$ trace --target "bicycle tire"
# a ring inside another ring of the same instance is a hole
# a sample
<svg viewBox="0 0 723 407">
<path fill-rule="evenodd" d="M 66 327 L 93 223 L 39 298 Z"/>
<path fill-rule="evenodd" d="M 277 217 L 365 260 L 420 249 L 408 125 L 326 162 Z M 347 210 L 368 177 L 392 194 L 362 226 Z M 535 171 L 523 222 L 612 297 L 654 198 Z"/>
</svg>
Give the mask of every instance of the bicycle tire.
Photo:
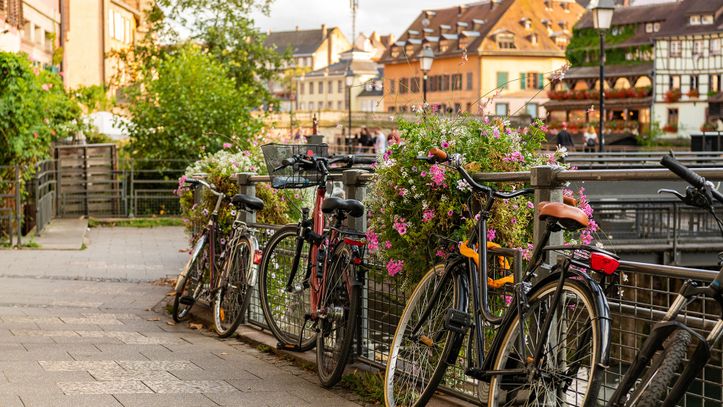
<svg viewBox="0 0 723 407">
<path fill-rule="evenodd" d="M 192 252 L 192 257 L 185 267 L 186 274 L 179 290 L 177 288 L 172 309 L 172 317 L 175 322 L 182 322 L 188 319 L 191 309 L 200 296 L 203 289 L 203 280 L 208 268 L 208 243 L 206 239 L 202 237 L 196 244 Z"/>
<path fill-rule="evenodd" d="M 266 323 L 274 336 L 279 341 L 279 345 L 301 351 L 311 350 L 316 345 L 316 335 L 308 323 L 305 331 L 311 334 L 307 336 L 301 329 L 304 322 L 304 315 L 310 312 L 308 288 L 298 292 L 290 293 L 285 290 L 285 285 L 288 279 L 296 245 L 296 238 L 298 234 L 299 225 L 286 225 L 278 230 L 269 240 L 265 247 L 261 263 L 259 277 L 259 299 Z M 301 285 L 305 277 L 309 245 L 305 241 L 301 253 L 302 257 L 293 283 Z"/>
<path fill-rule="evenodd" d="M 497 335 L 502 335 L 500 345 L 494 356 L 492 370 L 518 369 L 529 364 L 533 350 L 540 340 L 544 340 L 546 351 L 542 367 L 548 380 L 538 377 L 532 380 L 525 375 L 493 375 L 489 383 L 488 406 L 494 407 L 508 405 L 512 399 L 516 406 L 532 405 L 585 406 L 594 405 L 599 391 L 602 355 L 598 345 L 601 335 L 595 322 L 600 314 L 596 307 L 593 293 L 586 285 L 574 280 L 566 280 L 563 285 L 561 302 L 554 311 L 553 318 L 557 327 L 551 326 L 550 331 L 556 331 L 560 335 L 552 340 L 552 335 L 546 334 L 534 329 L 536 324 L 542 324 L 549 311 L 549 305 L 553 300 L 559 283 L 556 279 L 534 289 L 528 296 L 528 310 L 525 314 L 525 320 L 531 316 L 530 323 L 525 323 L 524 352 L 517 350 L 520 319 L 516 307 L 510 307 L 510 322 L 501 327 Z M 591 348 L 589 360 L 584 356 L 568 361 L 561 362 L 559 358 L 571 355 L 577 356 L 580 349 Z M 575 365 L 579 360 L 580 364 L 574 372 L 552 372 L 550 369 Z M 560 393 L 560 384 L 551 383 L 566 377 L 571 382 L 565 387 L 564 400 Z M 551 344 L 560 345 L 561 355 L 552 354 L 555 348 Z M 579 323 L 570 318 L 577 315 L 587 318 Z M 553 391 L 545 391 L 545 385 L 552 385 Z M 575 352 L 568 352 L 574 346 Z M 524 357 L 518 356 L 524 353 Z"/>
<path fill-rule="evenodd" d="M 320 300 L 320 307 L 324 310 L 333 309 L 323 318 L 319 318 L 319 331 L 317 335 L 316 351 L 317 355 L 317 371 L 322 387 L 331 387 L 338 383 L 350 358 L 358 319 L 361 296 L 360 286 L 354 283 L 356 278 L 352 260 L 353 254 L 351 248 L 347 245 L 342 243 L 335 251 L 332 265 L 328 272 L 324 292 L 326 297 Z"/>
<path fill-rule="evenodd" d="M 214 329 L 219 337 L 224 338 L 231 336 L 242 322 L 250 301 L 252 287 L 248 283 L 252 265 L 253 246 L 247 237 L 240 237 L 235 243 L 229 253 L 224 266 L 224 276 L 219 280 L 223 285 L 218 288 L 215 295 L 213 311 L 214 315 Z"/>
<path fill-rule="evenodd" d="M 653 407 L 661 405 L 667 394 L 668 389 L 672 383 L 680 369 L 687 354 L 688 347 L 692 340 L 691 334 L 687 331 L 683 329 L 676 329 L 666 340 L 663 344 L 663 350 L 656 353 L 645 372 L 638 386 L 633 389 L 632 394 L 629 399 L 625 402 L 624 406 L 647 407 Z"/>
<path fill-rule="evenodd" d="M 390 350 L 385 371 L 384 388 L 385 406 L 425 406 L 432 396 L 443 378 L 448 365 L 445 361 L 453 350 L 453 342 L 459 334 L 444 329 L 444 315 L 449 308 L 467 311 L 466 296 L 459 295 L 459 282 L 451 275 L 444 279 L 444 265 L 436 265 L 427 272 L 414 289 L 403 311 L 391 342 Z M 406 337 L 426 307 L 425 301 L 431 300 L 435 287 L 443 283 L 436 305 L 432 308 L 427 322 L 423 328 L 422 334 L 433 341 L 431 346 L 421 340 L 414 341 Z M 425 353 L 432 361 L 426 366 L 415 366 L 414 352 L 419 350 L 419 354 Z M 419 372 L 426 367 L 429 372 L 428 376 Z M 433 350 L 438 352 L 431 356 Z M 444 336 L 434 341 L 440 335 Z M 410 374 L 404 370 L 411 370 Z"/>
</svg>

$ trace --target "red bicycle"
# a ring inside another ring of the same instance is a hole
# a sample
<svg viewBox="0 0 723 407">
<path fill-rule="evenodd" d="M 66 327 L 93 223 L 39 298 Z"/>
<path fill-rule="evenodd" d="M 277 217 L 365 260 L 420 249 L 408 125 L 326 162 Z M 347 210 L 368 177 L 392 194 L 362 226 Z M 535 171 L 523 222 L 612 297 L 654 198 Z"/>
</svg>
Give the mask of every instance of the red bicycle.
<svg viewBox="0 0 723 407">
<path fill-rule="evenodd" d="M 364 205 L 357 200 L 326 196 L 328 176 L 335 165 L 342 164 L 347 168 L 355 164 L 372 164 L 375 159 L 350 155 L 326 157 L 326 145 L 285 145 L 271 144 L 262 146 L 274 189 L 316 187 L 314 206 L 311 216 L 308 208 L 302 208 L 302 220 L 297 224 L 287 225 L 276 231 L 266 244 L 260 267 L 259 292 L 260 302 L 267 324 L 282 348 L 305 351 L 317 346 L 318 375 L 323 386 L 332 386 L 338 382 L 350 357 L 356 326 L 359 322 L 361 290 L 364 281 L 363 254 L 365 247 L 364 234 L 343 228 L 343 222 L 349 217 L 364 216 Z M 330 215 L 330 227 L 325 227 L 325 215 Z"/>
</svg>

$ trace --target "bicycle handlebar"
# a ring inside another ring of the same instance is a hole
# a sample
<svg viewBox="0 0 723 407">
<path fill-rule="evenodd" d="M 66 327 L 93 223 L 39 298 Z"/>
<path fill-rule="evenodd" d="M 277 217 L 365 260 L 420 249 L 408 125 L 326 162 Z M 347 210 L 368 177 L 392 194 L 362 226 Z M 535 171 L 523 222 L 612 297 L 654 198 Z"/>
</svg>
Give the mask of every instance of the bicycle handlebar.
<svg viewBox="0 0 723 407">
<path fill-rule="evenodd" d="M 661 160 L 661 164 L 697 189 L 705 189 L 708 183 L 705 178 L 686 167 L 672 156 L 666 155 Z M 715 199 L 723 204 L 723 194 L 712 188 L 708 188 Z"/>
<path fill-rule="evenodd" d="M 328 166 L 341 162 L 346 163 L 348 167 L 350 167 L 356 164 L 374 164 L 377 160 L 373 157 L 361 157 L 354 155 L 345 155 L 333 157 L 318 157 L 314 156 L 308 157 L 300 154 L 287 158 L 282 161 L 282 165 L 274 169 L 273 173 L 292 165 L 300 164 L 308 168 L 304 169 L 315 170 L 320 166 L 324 167 L 325 172 L 328 171 Z"/>
</svg>

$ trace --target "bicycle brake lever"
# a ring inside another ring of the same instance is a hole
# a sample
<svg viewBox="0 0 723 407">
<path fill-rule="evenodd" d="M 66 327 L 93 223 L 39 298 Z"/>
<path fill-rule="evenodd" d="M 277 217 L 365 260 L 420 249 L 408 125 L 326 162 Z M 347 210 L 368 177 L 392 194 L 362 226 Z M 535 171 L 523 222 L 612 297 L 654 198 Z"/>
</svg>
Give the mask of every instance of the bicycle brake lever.
<svg viewBox="0 0 723 407">
<path fill-rule="evenodd" d="M 657 192 L 658 194 L 667 193 L 675 195 L 677 197 L 682 200 L 685 200 L 686 197 L 678 192 L 678 191 L 670 189 L 659 189 Z"/>
</svg>

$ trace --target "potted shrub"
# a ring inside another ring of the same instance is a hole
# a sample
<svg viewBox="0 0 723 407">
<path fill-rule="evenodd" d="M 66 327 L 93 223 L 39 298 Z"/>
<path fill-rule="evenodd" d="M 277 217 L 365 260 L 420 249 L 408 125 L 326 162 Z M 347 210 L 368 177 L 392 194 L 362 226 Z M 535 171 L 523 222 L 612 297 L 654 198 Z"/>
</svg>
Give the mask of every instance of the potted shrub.
<svg viewBox="0 0 723 407">
<path fill-rule="evenodd" d="M 717 126 L 715 123 L 708 121 L 707 120 L 700 128 L 700 130 L 704 132 L 715 131 L 717 130 Z"/>
<path fill-rule="evenodd" d="M 663 131 L 669 133 L 677 133 L 678 129 L 678 125 L 676 124 L 667 124 L 663 127 Z"/>
<path fill-rule="evenodd" d="M 665 93 L 664 98 L 665 102 L 669 103 L 673 103 L 679 101 L 681 97 L 682 93 L 681 93 L 680 89 L 676 88 L 670 90 Z"/>
<path fill-rule="evenodd" d="M 698 98 L 700 95 L 698 89 L 694 88 L 692 88 L 685 94 L 690 98 Z"/>
</svg>

